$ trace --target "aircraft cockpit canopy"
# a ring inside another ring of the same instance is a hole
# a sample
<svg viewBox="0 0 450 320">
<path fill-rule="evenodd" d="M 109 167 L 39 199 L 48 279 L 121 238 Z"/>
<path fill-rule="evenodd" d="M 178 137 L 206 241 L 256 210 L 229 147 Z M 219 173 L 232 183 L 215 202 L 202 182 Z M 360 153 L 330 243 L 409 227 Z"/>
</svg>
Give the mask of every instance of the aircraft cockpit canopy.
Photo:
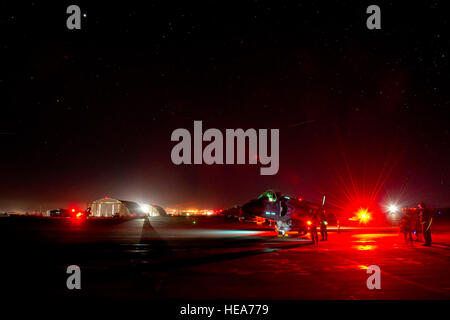
<svg viewBox="0 0 450 320">
<path fill-rule="evenodd" d="M 278 198 L 279 198 L 282 196 L 281 193 L 273 191 L 274 190 L 267 190 L 258 197 L 258 199 L 260 199 L 272 202 L 276 202 Z"/>
</svg>

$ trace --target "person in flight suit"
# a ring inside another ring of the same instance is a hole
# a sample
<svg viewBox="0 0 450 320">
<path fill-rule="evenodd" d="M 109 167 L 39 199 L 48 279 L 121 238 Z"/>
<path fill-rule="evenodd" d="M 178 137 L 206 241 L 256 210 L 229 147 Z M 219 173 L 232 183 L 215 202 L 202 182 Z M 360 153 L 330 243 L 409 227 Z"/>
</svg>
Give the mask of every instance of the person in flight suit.
<svg viewBox="0 0 450 320">
<path fill-rule="evenodd" d="M 327 226 L 328 222 L 326 220 L 326 215 L 324 211 L 323 211 L 320 217 L 320 225 L 321 241 L 327 241 Z"/>
<path fill-rule="evenodd" d="M 404 233 L 404 237 L 405 241 L 413 241 L 412 234 L 413 225 L 411 224 L 415 223 L 413 220 L 413 214 L 407 210 L 401 219 L 400 224 L 400 228 L 403 233 Z"/>
<path fill-rule="evenodd" d="M 413 227 L 414 233 L 416 237 L 416 241 L 420 241 L 420 239 L 422 232 L 422 225 L 421 225 L 419 213 L 418 214 L 417 210 L 411 211 L 411 213 L 413 219 Z"/>
<path fill-rule="evenodd" d="M 311 219 L 310 230 L 312 242 L 315 245 L 319 244 L 318 243 L 318 235 L 317 228 L 319 223 L 318 212 L 314 213 Z"/>
<path fill-rule="evenodd" d="M 420 221 L 422 225 L 422 229 L 424 240 L 425 241 L 424 246 L 431 246 L 432 239 L 431 236 L 431 226 L 433 219 L 432 215 L 432 211 L 426 208 L 425 204 L 422 202 L 418 204 L 419 209 L 419 213 Z"/>
</svg>

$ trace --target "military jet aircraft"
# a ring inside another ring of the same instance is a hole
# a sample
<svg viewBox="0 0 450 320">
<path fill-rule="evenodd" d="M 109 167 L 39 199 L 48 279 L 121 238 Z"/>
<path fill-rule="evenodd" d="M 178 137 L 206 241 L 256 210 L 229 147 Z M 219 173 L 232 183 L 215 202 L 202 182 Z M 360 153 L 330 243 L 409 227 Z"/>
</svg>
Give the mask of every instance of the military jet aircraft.
<svg viewBox="0 0 450 320">
<path fill-rule="evenodd" d="M 300 198 L 289 197 L 279 192 L 268 190 L 261 194 L 258 198 L 247 203 L 242 206 L 242 215 L 248 218 L 255 217 L 258 219 L 263 219 L 275 222 L 276 231 L 281 235 L 285 235 L 289 231 L 298 231 L 300 234 L 308 232 L 308 225 L 312 224 L 311 220 L 319 218 L 318 217 L 325 212 L 325 194 L 321 204 L 317 204 L 312 202 L 306 201 Z"/>
</svg>

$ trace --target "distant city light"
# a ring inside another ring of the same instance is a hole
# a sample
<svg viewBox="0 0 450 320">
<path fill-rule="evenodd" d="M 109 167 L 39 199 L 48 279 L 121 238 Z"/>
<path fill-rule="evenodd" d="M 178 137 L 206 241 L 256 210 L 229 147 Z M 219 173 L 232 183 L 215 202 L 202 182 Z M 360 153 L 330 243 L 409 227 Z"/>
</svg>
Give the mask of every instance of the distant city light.
<svg viewBox="0 0 450 320">
<path fill-rule="evenodd" d="M 223 211 L 224 210 L 218 209 L 220 210 L 212 209 L 199 209 L 193 208 L 185 209 L 165 208 L 165 210 L 169 215 L 178 216 L 199 216 L 204 215 L 211 216 Z"/>
</svg>

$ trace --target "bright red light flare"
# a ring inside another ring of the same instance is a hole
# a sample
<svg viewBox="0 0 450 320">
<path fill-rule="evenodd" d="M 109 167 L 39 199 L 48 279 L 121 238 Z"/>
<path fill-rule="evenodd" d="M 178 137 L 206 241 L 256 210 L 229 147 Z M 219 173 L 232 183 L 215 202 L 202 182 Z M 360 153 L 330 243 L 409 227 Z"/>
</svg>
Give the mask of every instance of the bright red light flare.
<svg viewBox="0 0 450 320">
<path fill-rule="evenodd" d="M 371 218 L 370 213 L 369 213 L 367 208 L 360 208 L 355 214 L 355 216 L 351 218 L 349 218 L 349 220 L 354 221 L 359 221 L 359 223 L 363 223 L 366 224 Z"/>
</svg>

